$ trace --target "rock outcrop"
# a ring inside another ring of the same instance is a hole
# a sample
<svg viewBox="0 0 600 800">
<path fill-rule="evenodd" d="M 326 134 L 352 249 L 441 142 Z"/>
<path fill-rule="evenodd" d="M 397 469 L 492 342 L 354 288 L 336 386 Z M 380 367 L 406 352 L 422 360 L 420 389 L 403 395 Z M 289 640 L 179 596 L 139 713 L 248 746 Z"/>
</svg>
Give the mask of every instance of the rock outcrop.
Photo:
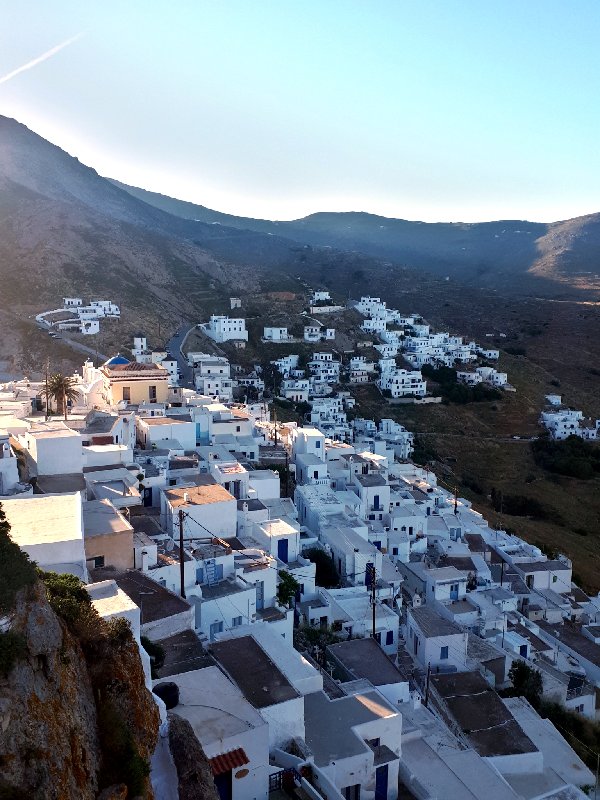
<svg viewBox="0 0 600 800">
<path fill-rule="evenodd" d="M 138 649 L 127 624 L 109 624 L 102 621 L 85 598 L 87 593 L 69 576 L 54 576 L 54 587 L 40 581 L 19 591 L 7 616 L 11 634 L 19 641 L 19 653 L 0 676 L 0 795 L 35 800 L 93 800 L 99 796 L 130 798 L 137 796 L 152 798 L 148 775 L 148 764 L 157 739 L 159 720 L 158 710 L 145 686 L 143 669 Z"/>
<path fill-rule="evenodd" d="M 175 713 L 169 712 L 169 745 L 178 776 L 178 788 L 180 800 L 219 800 L 209 763 L 190 723 Z"/>
</svg>

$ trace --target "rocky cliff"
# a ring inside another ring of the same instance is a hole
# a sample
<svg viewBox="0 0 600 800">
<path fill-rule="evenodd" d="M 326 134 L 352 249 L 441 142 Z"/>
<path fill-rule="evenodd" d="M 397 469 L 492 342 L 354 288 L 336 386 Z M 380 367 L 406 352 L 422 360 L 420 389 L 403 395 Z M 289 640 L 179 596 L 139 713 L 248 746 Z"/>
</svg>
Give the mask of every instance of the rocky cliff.
<svg viewBox="0 0 600 800">
<path fill-rule="evenodd" d="M 83 587 L 71 576 L 44 574 L 39 579 L 19 548 L 10 541 L 0 508 L 0 798 L 39 800 L 93 800 L 98 797 L 153 798 L 148 776 L 150 757 L 158 737 L 159 713 L 145 685 L 139 652 L 128 625 L 120 620 L 106 624 L 95 612 Z"/>
</svg>

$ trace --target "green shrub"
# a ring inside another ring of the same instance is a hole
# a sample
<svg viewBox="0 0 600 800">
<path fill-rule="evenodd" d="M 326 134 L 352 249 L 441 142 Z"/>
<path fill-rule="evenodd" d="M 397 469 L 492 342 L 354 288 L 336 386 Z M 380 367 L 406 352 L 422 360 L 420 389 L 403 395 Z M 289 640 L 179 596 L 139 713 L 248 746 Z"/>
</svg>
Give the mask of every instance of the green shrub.
<svg viewBox="0 0 600 800">
<path fill-rule="evenodd" d="M 573 435 L 562 441 L 557 441 L 541 437 L 531 442 L 532 453 L 535 461 L 541 467 L 551 472 L 584 480 L 590 480 L 596 472 L 600 472 L 600 447 L 584 440 L 577 436 Z"/>
</svg>

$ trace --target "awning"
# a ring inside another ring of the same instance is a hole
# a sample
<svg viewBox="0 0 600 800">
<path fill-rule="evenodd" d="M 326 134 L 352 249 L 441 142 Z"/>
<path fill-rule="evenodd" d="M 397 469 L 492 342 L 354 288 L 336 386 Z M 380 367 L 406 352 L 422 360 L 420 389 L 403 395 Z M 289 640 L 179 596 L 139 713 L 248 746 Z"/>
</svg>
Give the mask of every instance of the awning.
<svg viewBox="0 0 600 800">
<path fill-rule="evenodd" d="M 223 754 L 216 756 L 210 759 L 210 765 L 214 776 L 220 775 L 233 769 L 249 763 L 249 760 L 243 748 L 238 748 Z"/>
</svg>

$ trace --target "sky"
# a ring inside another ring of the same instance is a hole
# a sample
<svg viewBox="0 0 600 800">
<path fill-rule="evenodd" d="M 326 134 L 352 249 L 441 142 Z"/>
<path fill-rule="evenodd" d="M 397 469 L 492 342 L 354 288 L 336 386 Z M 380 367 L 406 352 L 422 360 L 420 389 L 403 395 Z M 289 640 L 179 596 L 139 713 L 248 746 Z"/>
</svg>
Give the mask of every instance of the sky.
<svg viewBox="0 0 600 800">
<path fill-rule="evenodd" d="M 428 221 L 479 221 L 495 219 L 557 220 L 600 211 L 600 46 L 600 3 L 595 0 L 215 0 L 70 2 L 66 0 L 0 0 L 0 114 L 15 118 L 106 176 L 230 213 L 275 219 L 293 219 L 318 211 L 367 211 L 387 216 Z"/>
</svg>

